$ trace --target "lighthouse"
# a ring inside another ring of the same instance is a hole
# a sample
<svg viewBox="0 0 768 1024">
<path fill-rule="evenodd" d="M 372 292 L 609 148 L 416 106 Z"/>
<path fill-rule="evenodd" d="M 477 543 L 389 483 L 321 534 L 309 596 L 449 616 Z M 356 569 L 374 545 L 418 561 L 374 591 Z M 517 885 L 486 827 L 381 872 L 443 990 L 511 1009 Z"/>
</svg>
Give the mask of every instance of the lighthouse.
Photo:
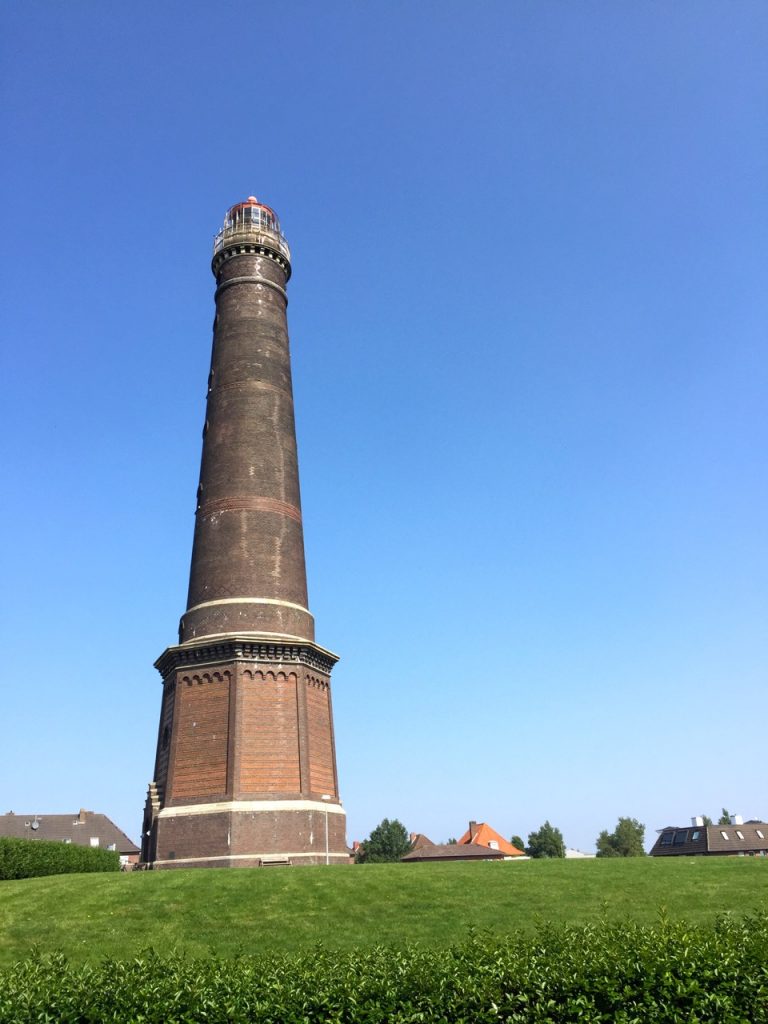
<svg viewBox="0 0 768 1024">
<path fill-rule="evenodd" d="M 187 605 L 179 624 L 178 642 L 167 648 L 155 664 L 163 680 L 155 767 L 145 806 L 142 840 L 142 861 L 152 868 L 264 866 L 274 864 L 338 864 L 347 862 L 345 814 L 339 798 L 331 697 L 331 672 L 338 657 L 315 642 L 314 621 L 308 603 L 287 317 L 287 286 L 291 273 L 291 253 L 274 210 L 252 196 L 230 208 L 214 241 L 212 267 L 216 282 L 214 326 Z"/>
</svg>

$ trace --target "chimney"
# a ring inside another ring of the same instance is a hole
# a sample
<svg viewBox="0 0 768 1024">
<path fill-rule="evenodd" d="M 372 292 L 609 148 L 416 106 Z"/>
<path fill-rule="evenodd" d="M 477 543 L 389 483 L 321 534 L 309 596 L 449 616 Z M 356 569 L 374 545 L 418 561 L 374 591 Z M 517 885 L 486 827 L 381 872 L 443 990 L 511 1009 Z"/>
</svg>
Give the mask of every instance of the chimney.
<svg viewBox="0 0 768 1024">
<path fill-rule="evenodd" d="M 743 816 L 736 814 L 732 814 L 734 815 L 730 815 L 730 824 L 734 826 L 741 825 L 743 824 Z"/>
<path fill-rule="evenodd" d="M 703 827 L 704 822 L 702 816 L 696 816 L 691 818 L 691 825 L 694 827 Z"/>
<path fill-rule="evenodd" d="M 85 809 L 81 808 L 79 812 L 78 819 L 79 823 L 85 823 L 86 817 L 90 812 Z"/>
<path fill-rule="evenodd" d="M 474 843 L 478 830 L 478 825 L 476 821 L 469 821 L 469 842 Z"/>
</svg>

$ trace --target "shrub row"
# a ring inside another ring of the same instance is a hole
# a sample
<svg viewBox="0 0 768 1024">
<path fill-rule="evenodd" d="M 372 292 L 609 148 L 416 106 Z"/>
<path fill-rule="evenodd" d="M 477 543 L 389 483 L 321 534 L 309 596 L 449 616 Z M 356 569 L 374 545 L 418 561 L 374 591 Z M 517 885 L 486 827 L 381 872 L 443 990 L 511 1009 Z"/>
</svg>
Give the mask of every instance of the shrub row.
<svg viewBox="0 0 768 1024">
<path fill-rule="evenodd" d="M 98 965 L 73 966 L 61 955 L 33 956 L 0 973 L 0 1022 L 134 1022 L 177 1024 L 184 1022 L 284 1024 L 409 1024 L 437 1022 L 552 1024 L 604 1022 L 614 1024 L 661 1024 L 684 1021 L 699 1024 L 765 1024 L 768 1020 L 768 914 L 739 921 L 724 920 L 708 929 L 661 921 L 658 925 L 543 926 L 532 937 L 500 939 L 483 933 L 447 949 L 432 950 L 416 946 L 338 953 L 319 948 L 306 954 L 197 959 L 148 951 L 128 961 L 106 959 Z"/>
<path fill-rule="evenodd" d="M 0 880 L 18 879 L 60 874 L 92 872 L 118 871 L 120 867 L 118 852 L 60 842 L 7 838 L 0 838 Z"/>
</svg>

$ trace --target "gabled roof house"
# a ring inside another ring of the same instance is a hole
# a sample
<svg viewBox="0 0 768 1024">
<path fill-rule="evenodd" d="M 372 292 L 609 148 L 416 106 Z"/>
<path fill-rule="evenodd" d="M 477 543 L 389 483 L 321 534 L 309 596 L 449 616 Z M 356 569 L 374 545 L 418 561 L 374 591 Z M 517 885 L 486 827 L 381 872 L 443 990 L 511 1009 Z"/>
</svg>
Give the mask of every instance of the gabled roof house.
<svg viewBox="0 0 768 1024">
<path fill-rule="evenodd" d="M 84 846 L 98 847 L 118 852 L 122 863 L 136 863 L 140 850 L 106 815 L 81 809 L 77 814 L 17 814 L 9 812 L 0 816 L 0 838 L 14 838 L 55 841 Z"/>
</svg>

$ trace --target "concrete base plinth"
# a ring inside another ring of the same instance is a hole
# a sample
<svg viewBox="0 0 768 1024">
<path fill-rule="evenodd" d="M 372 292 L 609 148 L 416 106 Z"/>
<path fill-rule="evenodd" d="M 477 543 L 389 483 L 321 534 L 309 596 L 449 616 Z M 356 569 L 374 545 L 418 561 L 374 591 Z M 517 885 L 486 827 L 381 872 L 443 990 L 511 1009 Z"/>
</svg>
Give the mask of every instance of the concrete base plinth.
<svg viewBox="0 0 768 1024">
<path fill-rule="evenodd" d="M 350 861 L 346 842 L 346 814 L 339 804 L 308 800 L 256 801 L 170 807 L 161 810 L 153 824 L 154 854 L 148 866 L 158 869 L 190 867 L 245 867 L 314 864 L 345 864 Z"/>
</svg>

